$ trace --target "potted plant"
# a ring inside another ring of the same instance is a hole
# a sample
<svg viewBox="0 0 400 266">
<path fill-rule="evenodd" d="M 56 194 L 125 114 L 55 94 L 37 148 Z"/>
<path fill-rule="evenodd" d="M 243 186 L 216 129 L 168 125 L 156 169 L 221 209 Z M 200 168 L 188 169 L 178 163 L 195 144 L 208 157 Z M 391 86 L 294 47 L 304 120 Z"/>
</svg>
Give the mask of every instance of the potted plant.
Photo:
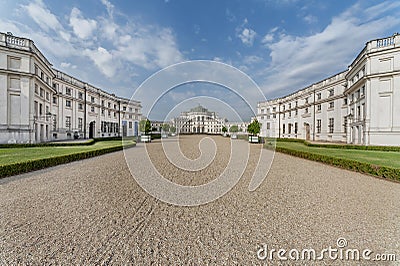
<svg viewBox="0 0 400 266">
<path fill-rule="evenodd" d="M 250 143 L 259 143 L 259 139 L 258 135 L 260 132 L 260 128 L 261 126 L 257 119 L 253 119 L 255 120 L 253 122 L 249 124 L 248 129 L 249 134 L 250 132 L 249 138 L 250 139 L 248 139 Z"/>
</svg>

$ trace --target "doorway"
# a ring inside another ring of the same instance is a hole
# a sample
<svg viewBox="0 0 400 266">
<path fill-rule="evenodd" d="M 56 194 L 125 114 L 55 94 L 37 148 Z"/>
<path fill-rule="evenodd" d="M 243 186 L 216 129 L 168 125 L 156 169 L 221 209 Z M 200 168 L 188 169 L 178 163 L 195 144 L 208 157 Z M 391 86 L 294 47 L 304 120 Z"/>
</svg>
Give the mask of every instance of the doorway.
<svg viewBox="0 0 400 266">
<path fill-rule="evenodd" d="M 89 138 L 94 138 L 95 128 L 95 121 L 91 121 L 93 122 L 90 122 L 89 127 Z"/>
</svg>

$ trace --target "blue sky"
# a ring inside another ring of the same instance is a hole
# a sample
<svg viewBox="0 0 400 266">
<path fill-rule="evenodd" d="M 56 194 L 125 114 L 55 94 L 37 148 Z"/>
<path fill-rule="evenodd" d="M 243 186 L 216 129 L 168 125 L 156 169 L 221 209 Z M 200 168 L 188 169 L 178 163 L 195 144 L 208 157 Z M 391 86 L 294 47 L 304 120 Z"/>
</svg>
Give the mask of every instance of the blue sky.
<svg viewBox="0 0 400 266">
<path fill-rule="evenodd" d="M 152 74 L 169 65 L 189 60 L 214 60 L 234 66 L 250 76 L 260 87 L 267 99 L 282 96 L 346 69 L 348 65 L 362 49 L 368 40 L 388 36 L 400 30 L 400 1 L 369 1 L 265 0 L 195 1 L 173 0 L 125 1 L 117 0 L 57 1 L 38 0 L 34 1 L 10 1 L 0 0 L 0 32 L 12 31 L 14 35 L 31 38 L 55 67 L 105 90 L 127 98 L 131 97 L 136 88 Z M 164 101 L 171 107 L 191 96 L 206 96 L 208 90 L 188 86 Z M 144 106 L 145 114 L 149 106 Z"/>
</svg>

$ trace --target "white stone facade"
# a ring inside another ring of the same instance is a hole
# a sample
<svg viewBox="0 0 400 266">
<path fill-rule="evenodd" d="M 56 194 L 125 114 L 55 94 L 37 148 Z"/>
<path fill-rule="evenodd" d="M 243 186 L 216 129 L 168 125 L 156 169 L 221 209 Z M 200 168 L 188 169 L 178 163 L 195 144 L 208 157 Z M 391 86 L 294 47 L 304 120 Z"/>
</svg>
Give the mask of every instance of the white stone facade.
<svg viewBox="0 0 400 266">
<path fill-rule="evenodd" d="M 262 123 L 261 136 L 280 138 L 296 138 L 314 141 L 342 142 L 351 144 L 370 145 L 400 145 L 400 116 L 396 115 L 400 113 L 400 35 L 395 33 L 392 37 L 369 41 L 347 70 L 307 87 L 292 94 L 280 98 L 258 103 L 257 109 L 259 121 Z"/>
<path fill-rule="evenodd" d="M 194 108 L 193 108 L 187 112 L 182 112 L 180 116 L 173 119 L 173 124 L 176 128 L 176 132 L 179 134 L 221 134 L 224 123 L 224 119 L 219 118 L 216 113 L 208 110 L 200 105 Z"/>
<path fill-rule="evenodd" d="M 0 33 L 0 143 L 35 143 L 58 140 L 71 139 L 75 137 L 86 138 L 120 136 L 136 136 L 141 115 L 141 104 L 137 101 L 133 101 L 113 95 L 53 68 L 51 64 L 29 39 L 16 37 L 9 34 Z"/>
</svg>

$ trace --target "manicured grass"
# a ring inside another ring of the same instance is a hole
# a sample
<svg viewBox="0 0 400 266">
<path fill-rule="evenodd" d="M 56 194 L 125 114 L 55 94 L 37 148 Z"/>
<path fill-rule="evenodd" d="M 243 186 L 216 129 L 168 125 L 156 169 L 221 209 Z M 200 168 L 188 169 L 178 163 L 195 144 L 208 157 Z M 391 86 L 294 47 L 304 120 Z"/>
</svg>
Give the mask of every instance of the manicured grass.
<svg viewBox="0 0 400 266">
<path fill-rule="evenodd" d="M 30 160 L 34 160 L 72 154 L 109 148 L 117 147 L 122 145 L 121 140 L 115 140 L 113 141 L 99 141 L 92 145 L 65 146 L 47 147 L 36 147 L 14 148 L 4 148 L 0 149 L 0 165 L 4 165 L 26 161 Z"/>
<path fill-rule="evenodd" d="M 324 155 L 337 158 L 348 159 L 366 163 L 394 168 L 400 168 L 400 152 L 380 151 L 361 150 L 349 149 L 325 148 L 307 146 L 302 143 L 294 142 L 278 142 L 275 144 L 279 147 L 317 154 Z"/>
<path fill-rule="evenodd" d="M 276 142 L 276 151 L 306 159 L 324 163 L 330 165 L 358 172 L 372 175 L 393 180 L 400 181 L 400 151 L 362 150 L 349 148 L 350 149 L 334 147 L 321 147 L 309 146 L 302 142 L 280 140 Z M 264 147 L 270 149 L 274 147 L 267 141 Z"/>
</svg>

